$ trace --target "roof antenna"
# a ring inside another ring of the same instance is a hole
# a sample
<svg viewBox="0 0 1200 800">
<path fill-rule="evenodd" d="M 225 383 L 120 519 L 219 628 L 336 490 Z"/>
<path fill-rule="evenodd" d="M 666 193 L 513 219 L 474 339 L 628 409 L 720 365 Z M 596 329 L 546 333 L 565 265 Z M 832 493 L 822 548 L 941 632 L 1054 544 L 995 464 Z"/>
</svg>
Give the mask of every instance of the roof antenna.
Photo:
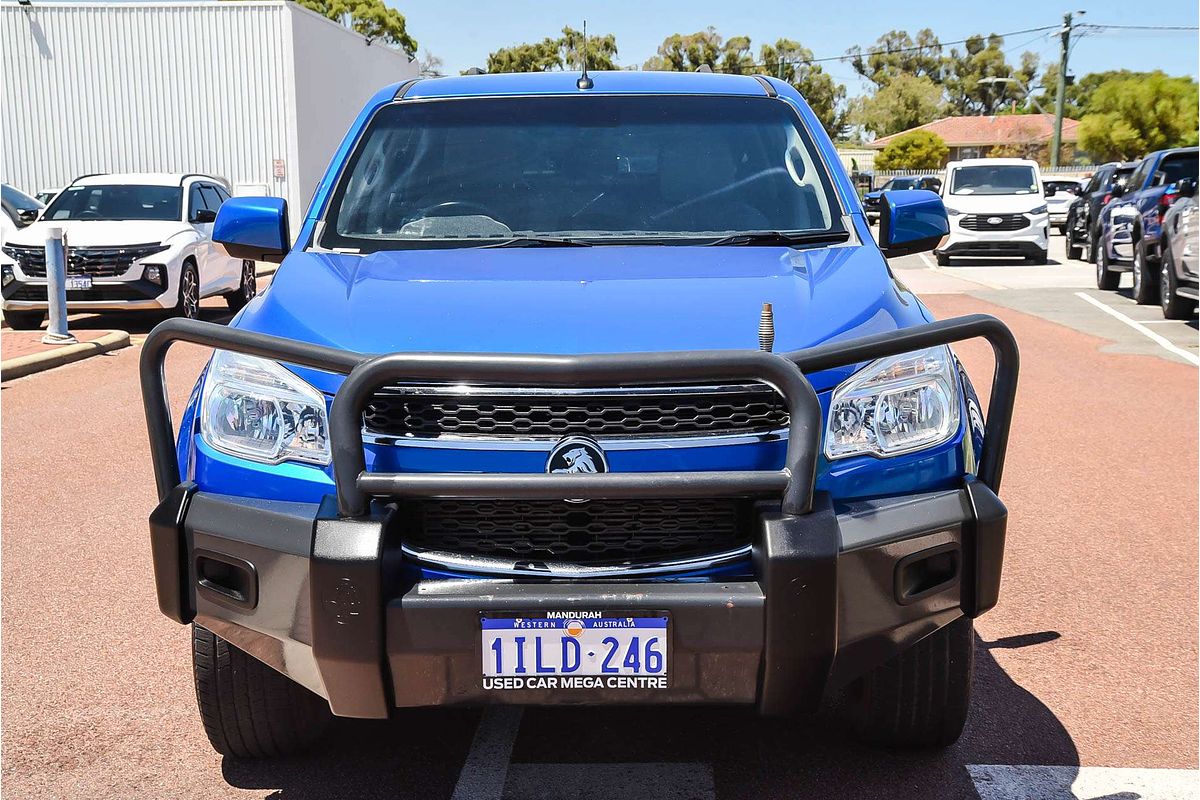
<svg viewBox="0 0 1200 800">
<path fill-rule="evenodd" d="M 586 19 L 583 23 L 582 73 L 577 82 L 577 88 L 581 90 L 587 90 L 593 88 L 594 84 L 588 74 L 587 65 L 587 55 L 588 41 L 586 31 Z"/>
</svg>

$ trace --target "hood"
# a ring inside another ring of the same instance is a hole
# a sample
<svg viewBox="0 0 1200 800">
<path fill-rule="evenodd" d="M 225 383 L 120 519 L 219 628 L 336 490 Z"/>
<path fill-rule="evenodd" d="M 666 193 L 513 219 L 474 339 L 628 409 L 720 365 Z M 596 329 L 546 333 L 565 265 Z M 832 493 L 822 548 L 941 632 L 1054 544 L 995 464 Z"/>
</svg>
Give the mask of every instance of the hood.
<svg viewBox="0 0 1200 800">
<path fill-rule="evenodd" d="M 955 195 L 947 194 L 942 198 L 946 207 L 965 213 L 1011 213 L 1015 214 L 1026 213 L 1047 203 L 1047 199 L 1040 194 Z"/>
<path fill-rule="evenodd" d="M 763 302 L 773 303 L 776 352 L 797 349 L 837 339 L 893 330 L 922 321 L 923 312 L 914 297 L 896 286 L 879 251 L 872 247 L 846 246 L 798 250 L 769 247 L 598 246 L 590 248 L 455 249 L 383 252 L 367 256 L 298 252 L 287 257 L 265 294 L 233 322 L 236 326 L 364 353 L 405 351 L 573 354 L 724 349 L 758 349 L 758 322 Z M 325 391 L 334 391 L 341 378 L 304 371 L 306 378 Z"/>
<path fill-rule="evenodd" d="M 160 242 L 179 233 L 193 230 L 190 225 L 181 221 L 125 220 L 120 221 L 98 220 L 39 220 L 9 236 L 8 243 L 20 246 L 41 246 L 45 244 L 48 229 L 52 227 L 62 228 L 70 245 L 76 247 L 112 247 Z"/>
</svg>

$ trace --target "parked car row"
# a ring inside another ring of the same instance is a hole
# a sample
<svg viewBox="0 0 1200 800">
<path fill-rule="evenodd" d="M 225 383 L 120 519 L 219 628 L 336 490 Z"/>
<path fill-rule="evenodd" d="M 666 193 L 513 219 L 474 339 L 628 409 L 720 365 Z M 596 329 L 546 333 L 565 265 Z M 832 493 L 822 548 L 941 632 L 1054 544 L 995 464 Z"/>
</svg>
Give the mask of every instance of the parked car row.
<svg viewBox="0 0 1200 800">
<path fill-rule="evenodd" d="M 163 310 L 177 316 L 197 318 L 201 299 L 217 295 L 224 297 L 232 309 L 238 310 L 257 294 L 254 261 L 231 257 L 211 240 L 212 224 L 220 207 L 231 195 L 222 180 L 204 174 L 103 174 L 84 176 L 53 194 L 48 207 L 5 185 L 4 204 L 7 219 L 11 197 L 18 218 L 6 232 L 0 262 L 2 306 L 5 319 L 14 329 L 36 329 L 41 325 L 48 307 L 45 245 L 48 227 L 62 228 L 67 245 L 66 290 L 68 310 Z"/>
<path fill-rule="evenodd" d="M 1067 214 L 1067 255 L 1073 259 L 1085 258 L 1095 264 L 1098 289 L 1117 290 L 1122 272 L 1132 273 L 1132 297 L 1138 304 L 1160 303 L 1167 318 L 1180 319 L 1191 317 L 1199 300 L 1197 277 L 1196 191 L 1200 150 L 1194 147 L 1169 149 L 1152 153 L 1137 162 L 1108 163 L 1099 168 Z"/>
</svg>

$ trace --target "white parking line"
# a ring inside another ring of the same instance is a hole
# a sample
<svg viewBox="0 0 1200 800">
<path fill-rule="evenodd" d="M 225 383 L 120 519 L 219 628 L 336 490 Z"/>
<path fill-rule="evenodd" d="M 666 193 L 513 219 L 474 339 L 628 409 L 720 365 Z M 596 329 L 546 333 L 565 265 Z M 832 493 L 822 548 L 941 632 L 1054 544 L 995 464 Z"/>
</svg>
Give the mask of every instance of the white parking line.
<svg viewBox="0 0 1200 800">
<path fill-rule="evenodd" d="M 523 710 L 521 706 L 489 706 L 484 709 L 468 754 L 453 793 L 452 800 L 502 800 L 512 751 L 519 728 Z"/>
<path fill-rule="evenodd" d="M 1149 329 L 1143 324 L 1130 318 L 1122 313 L 1083 292 L 1076 292 L 1075 295 L 1121 321 L 1133 329 L 1138 331 L 1168 351 L 1184 359 L 1193 365 L 1200 366 L 1200 358 L 1195 354 L 1177 346 L 1162 336 Z"/>
<path fill-rule="evenodd" d="M 1145 800 L 1195 800 L 1200 794 L 1200 773 L 1195 770 L 1053 766 L 967 765 L 980 800 L 1094 800 L 1122 798 Z"/>
</svg>

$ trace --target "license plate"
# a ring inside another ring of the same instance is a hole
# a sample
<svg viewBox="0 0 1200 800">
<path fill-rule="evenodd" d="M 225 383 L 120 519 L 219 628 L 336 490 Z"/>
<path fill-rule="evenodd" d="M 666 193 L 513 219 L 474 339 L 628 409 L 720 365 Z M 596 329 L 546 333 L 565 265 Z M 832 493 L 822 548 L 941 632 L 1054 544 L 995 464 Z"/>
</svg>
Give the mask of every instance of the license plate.
<svg viewBox="0 0 1200 800">
<path fill-rule="evenodd" d="M 581 611 L 559 612 L 552 611 L 509 616 L 481 615 L 483 689 L 624 689 L 667 688 L 668 664 L 669 618 L 666 613 L 593 612 Z"/>
<path fill-rule="evenodd" d="M 92 288 L 92 276 L 76 276 L 74 277 L 66 277 L 65 282 L 65 290 L 84 290 Z"/>
</svg>

